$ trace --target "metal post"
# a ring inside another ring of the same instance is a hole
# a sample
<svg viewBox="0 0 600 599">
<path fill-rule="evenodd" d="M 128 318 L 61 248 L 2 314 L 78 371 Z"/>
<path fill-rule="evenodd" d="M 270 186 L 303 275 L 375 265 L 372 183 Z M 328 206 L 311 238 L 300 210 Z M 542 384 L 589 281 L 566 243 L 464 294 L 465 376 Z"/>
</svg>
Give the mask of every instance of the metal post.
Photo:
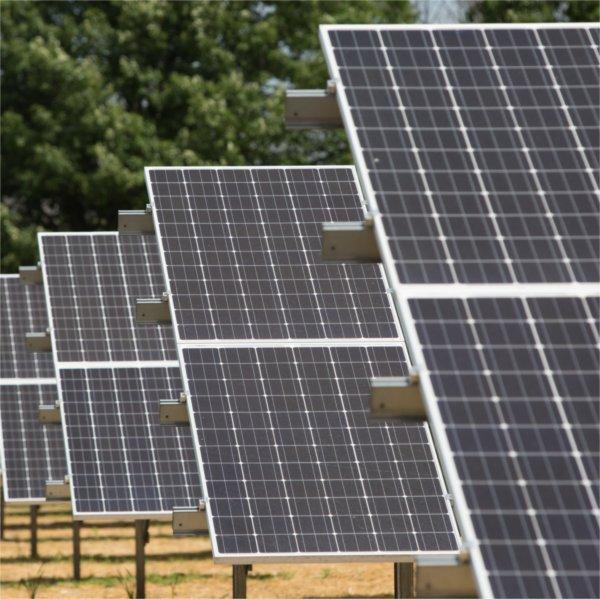
<svg viewBox="0 0 600 599">
<path fill-rule="evenodd" d="M 73 544 L 73 576 L 74 580 L 81 580 L 81 529 L 82 523 L 79 521 L 73 520 L 72 536 Z"/>
<path fill-rule="evenodd" d="M 0 486 L 0 539 L 4 540 L 5 522 L 5 504 L 3 491 Z"/>
<path fill-rule="evenodd" d="M 31 505 L 30 508 L 30 555 L 31 559 L 38 559 L 37 544 L 37 519 L 39 507 L 38 505 Z"/>
<path fill-rule="evenodd" d="M 136 599 L 145 599 L 145 545 L 148 541 L 149 537 L 148 531 L 149 525 L 149 520 L 135 520 L 135 527 L 136 561 Z"/>
<path fill-rule="evenodd" d="M 415 596 L 415 564 L 412 562 L 408 562 L 404 563 L 394 563 L 394 597 L 397 599 L 413 599 Z"/>
<path fill-rule="evenodd" d="M 247 589 L 247 574 L 251 567 L 250 565 L 233 565 L 232 580 L 233 578 L 233 599 L 246 599 Z"/>
</svg>

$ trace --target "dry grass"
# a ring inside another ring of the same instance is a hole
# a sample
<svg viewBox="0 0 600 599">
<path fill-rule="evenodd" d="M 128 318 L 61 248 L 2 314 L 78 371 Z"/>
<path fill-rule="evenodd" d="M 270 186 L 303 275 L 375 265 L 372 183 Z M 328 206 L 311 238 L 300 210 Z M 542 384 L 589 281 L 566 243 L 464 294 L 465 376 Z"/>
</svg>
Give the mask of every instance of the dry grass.
<svg viewBox="0 0 600 599">
<path fill-rule="evenodd" d="M 34 597 L 40 599 L 70 597 L 79 599 L 124 598 L 129 596 L 134 586 L 134 532 L 132 524 L 94 526 L 89 524 L 82 528 L 82 581 L 72 581 L 71 519 L 64 506 L 43 506 L 39 513 L 38 552 L 40 557 L 36 560 L 29 559 L 29 511 L 25 508 L 9 506 L 6 511 L 5 538 L 0 544 L 0 595 L 2 599 Z M 146 548 L 147 597 L 167 599 L 204 598 L 225 598 L 231 596 L 231 567 L 213 564 L 208 537 L 173 538 L 167 522 L 150 526 L 150 541 Z M 310 565 L 255 565 L 248 579 L 248 595 L 249 599 L 321 597 L 371 597 L 392 596 L 392 564 L 350 564 L 346 565 L 316 564 Z"/>
</svg>

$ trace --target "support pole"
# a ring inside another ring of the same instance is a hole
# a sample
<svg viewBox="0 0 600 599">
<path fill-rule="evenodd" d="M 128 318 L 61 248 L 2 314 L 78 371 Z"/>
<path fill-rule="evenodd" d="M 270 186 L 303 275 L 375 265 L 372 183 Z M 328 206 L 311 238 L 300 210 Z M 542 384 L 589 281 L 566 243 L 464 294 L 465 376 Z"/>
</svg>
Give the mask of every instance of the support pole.
<svg viewBox="0 0 600 599">
<path fill-rule="evenodd" d="M 72 536 L 73 540 L 73 576 L 74 580 L 81 580 L 81 529 L 82 523 L 79 521 L 73 520 Z"/>
<path fill-rule="evenodd" d="M 148 531 L 149 527 L 149 520 L 136 520 L 135 525 L 136 564 L 136 592 L 135 597 L 138 599 L 145 599 L 145 546 L 148 541 L 149 537 Z"/>
<path fill-rule="evenodd" d="M 3 491 L 0 486 L 0 539 L 4 540 L 5 522 L 5 504 Z"/>
<path fill-rule="evenodd" d="M 394 563 L 394 597 L 397 599 L 413 599 L 415 596 L 415 564 L 412 562 L 408 562 L 404 563 Z"/>
<path fill-rule="evenodd" d="M 233 583 L 233 599 L 246 599 L 247 591 L 247 574 L 251 567 L 250 565 L 233 565 L 232 577 Z"/>
<path fill-rule="evenodd" d="M 39 506 L 37 505 L 31 505 L 30 508 L 30 555 L 31 559 L 38 559 L 37 544 L 37 521 Z"/>
</svg>

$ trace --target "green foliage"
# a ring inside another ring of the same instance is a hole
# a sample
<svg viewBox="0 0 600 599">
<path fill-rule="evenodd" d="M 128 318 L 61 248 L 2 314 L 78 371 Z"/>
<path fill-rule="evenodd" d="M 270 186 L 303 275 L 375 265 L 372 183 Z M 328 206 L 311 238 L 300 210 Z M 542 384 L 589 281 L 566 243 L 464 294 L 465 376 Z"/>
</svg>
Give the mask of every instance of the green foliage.
<svg viewBox="0 0 600 599">
<path fill-rule="evenodd" d="M 490 23 L 510 23 L 569 21 L 574 22 L 598 22 L 600 18 L 600 2 L 596 0 L 480 0 L 473 5 L 468 12 L 468 20 L 475 22 Z"/>
<path fill-rule="evenodd" d="M 14 270 L 19 263 L 31 262 L 36 228 L 63 230 L 90 230 L 115 228 L 117 209 L 142 207 L 147 200 L 143 178 L 144 165 L 213 165 L 341 163 L 350 160 L 344 132 L 286 131 L 283 124 L 283 86 L 322 87 L 328 76 L 318 39 L 319 23 L 406 22 L 414 18 L 408 1 L 307 1 L 148 2 L 5 2 L 0 5 L 2 29 L 2 199 L 12 212 L 2 211 L 2 270 Z"/>
</svg>

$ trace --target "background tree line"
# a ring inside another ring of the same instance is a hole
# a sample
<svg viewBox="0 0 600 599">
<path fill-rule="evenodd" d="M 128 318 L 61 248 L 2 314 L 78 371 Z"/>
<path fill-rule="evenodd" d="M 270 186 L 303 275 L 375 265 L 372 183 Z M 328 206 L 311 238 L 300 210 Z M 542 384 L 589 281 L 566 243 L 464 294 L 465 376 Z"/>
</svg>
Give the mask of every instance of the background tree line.
<svg viewBox="0 0 600 599">
<path fill-rule="evenodd" d="M 318 38 L 319 23 L 407 23 L 419 18 L 408 0 L 370 0 L 273 2 L 268 0 L 240 2 L 118 2 L 4 2 L 0 5 L 1 27 L 2 145 L 1 270 L 8 273 L 36 260 L 36 232 L 41 229 L 69 231 L 115 229 L 117 209 L 141 207 L 147 202 L 142 169 L 147 165 L 221 165 L 346 163 L 351 161 L 344 131 L 287 131 L 283 122 L 284 87 L 321 88 L 328 77 Z M 599 20 L 599 3 L 594 0 L 560 1 L 486 0 L 468 3 L 467 20 L 478 22 Z"/>
</svg>

